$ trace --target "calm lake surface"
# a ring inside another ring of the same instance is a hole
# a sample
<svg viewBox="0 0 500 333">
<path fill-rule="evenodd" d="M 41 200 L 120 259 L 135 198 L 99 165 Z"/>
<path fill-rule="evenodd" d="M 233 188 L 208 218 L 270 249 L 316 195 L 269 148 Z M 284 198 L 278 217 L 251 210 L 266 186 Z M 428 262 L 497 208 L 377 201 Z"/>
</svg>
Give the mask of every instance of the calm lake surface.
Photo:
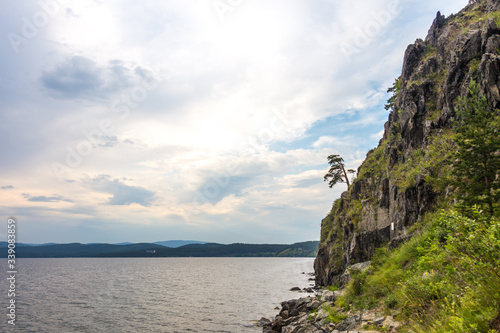
<svg viewBox="0 0 500 333">
<path fill-rule="evenodd" d="M 96 259 L 90 258 L 68 259 L 17 259 L 16 302 L 16 327 L 7 324 L 7 273 L 6 260 L 2 261 L 2 270 L 0 282 L 2 310 L 0 332 L 229 332 L 234 333 L 263 331 L 253 324 L 262 317 L 271 317 L 278 313 L 274 309 L 282 300 L 303 297 L 307 294 L 288 291 L 293 286 L 306 287 L 312 283 L 307 274 L 313 271 L 313 258 L 126 258 L 120 259 L 110 258 Z"/>
</svg>

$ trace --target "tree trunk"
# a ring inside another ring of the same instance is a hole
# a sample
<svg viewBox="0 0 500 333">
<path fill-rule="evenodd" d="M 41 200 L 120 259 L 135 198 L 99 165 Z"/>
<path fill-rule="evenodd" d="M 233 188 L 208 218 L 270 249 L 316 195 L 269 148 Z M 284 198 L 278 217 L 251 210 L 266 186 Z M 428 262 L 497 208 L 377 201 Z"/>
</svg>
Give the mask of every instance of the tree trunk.
<svg viewBox="0 0 500 333">
<path fill-rule="evenodd" d="M 344 167 L 344 164 L 342 163 L 340 163 L 341 166 L 343 171 L 347 186 L 349 189 L 350 184 L 349 181 L 348 176 Z"/>
</svg>

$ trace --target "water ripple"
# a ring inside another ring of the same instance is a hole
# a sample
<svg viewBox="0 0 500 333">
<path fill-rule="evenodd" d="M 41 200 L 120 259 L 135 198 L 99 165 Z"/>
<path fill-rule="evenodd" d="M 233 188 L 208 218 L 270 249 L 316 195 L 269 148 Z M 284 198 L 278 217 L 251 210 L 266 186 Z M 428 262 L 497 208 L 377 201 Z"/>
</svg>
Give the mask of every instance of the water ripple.
<svg viewBox="0 0 500 333">
<path fill-rule="evenodd" d="M 293 286 L 309 287 L 308 276 L 300 272 L 311 272 L 313 260 L 308 258 L 150 258 L 96 259 L 77 259 L 20 259 L 18 265 L 17 330 L 21 332 L 136 332 L 140 331 L 157 332 L 226 332 L 231 333 L 262 332 L 253 324 L 263 316 L 272 316 L 275 312 L 274 308 L 283 300 L 305 296 L 288 291 Z M 7 290 L 6 279 L 0 279 L 0 290 Z M 5 331 L 8 323 L 4 320 L 0 324 L 0 331 Z"/>
</svg>

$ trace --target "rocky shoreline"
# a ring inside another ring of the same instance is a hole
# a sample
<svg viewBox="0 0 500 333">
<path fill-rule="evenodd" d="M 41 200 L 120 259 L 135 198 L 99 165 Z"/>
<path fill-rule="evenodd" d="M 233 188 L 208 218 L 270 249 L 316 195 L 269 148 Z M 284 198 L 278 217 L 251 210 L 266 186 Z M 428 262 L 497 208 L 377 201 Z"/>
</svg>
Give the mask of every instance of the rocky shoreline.
<svg viewBox="0 0 500 333">
<path fill-rule="evenodd" d="M 344 333 L 351 333 L 398 332 L 399 322 L 395 321 L 394 317 L 390 315 L 384 315 L 379 309 L 371 310 L 356 311 L 350 310 L 336 312 L 335 301 L 344 294 L 344 290 L 333 291 L 326 289 L 322 289 L 318 286 L 311 288 L 292 288 L 292 290 L 304 293 L 313 293 L 313 295 L 298 298 L 282 302 L 278 315 L 271 319 L 263 318 L 256 325 L 263 328 L 263 333 L 273 333 L 277 332 L 286 333 L 323 333 L 327 332 Z M 369 266 L 370 262 L 366 262 L 351 266 L 351 268 L 361 269 L 365 269 Z M 351 278 L 347 272 L 343 277 L 346 281 Z"/>
<path fill-rule="evenodd" d="M 279 314 L 273 319 L 262 318 L 256 325 L 263 328 L 263 333 L 273 333 L 277 332 L 288 333 L 322 333 L 326 332 L 349 333 L 359 332 L 360 333 L 371 333 L 383 331 L 388 332 L 396 332 L 399 325 L 392 316 L 384 316 L 376 310 L 371 311 L 353 312 L 349 311 L 344 314 L 345 318 L 341 319 L 337 318 L 331 318 L 331 311 L 337 298 L 342 295 L 342 291 L 319 290 L 314 296 L 303 297 L 282 302 Z"/>
</svg>

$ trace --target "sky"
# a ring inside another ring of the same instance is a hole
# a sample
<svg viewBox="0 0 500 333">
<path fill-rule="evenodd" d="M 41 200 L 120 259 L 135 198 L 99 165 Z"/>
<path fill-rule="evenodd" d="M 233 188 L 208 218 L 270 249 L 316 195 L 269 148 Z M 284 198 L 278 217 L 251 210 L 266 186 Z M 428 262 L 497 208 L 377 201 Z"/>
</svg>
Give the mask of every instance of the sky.
<svg viewBox="0 0 500 333">
<path fill-rule="evenodd" d="M 356 168 L 381 138 L 388 113 L 383 107 L 388 97 L 386 91 L 400 74 L 405 48 L 417 38 L 424 38 L 438 10 L 447 16 L 464 8 L 468 0 L 359 0 L 355 2 L 332 0 L 87 0 L 28 0 L 24 1 L 4 0 L 0 7 L 0 216 L 5 222 L 0 229 L 0 239 L 6 240 L 8 217 L 17 218 L 17 241 L 31 243 L 151 242 L 174 239 L 192 239 L 223 243 L 290 243 L 319 239 L 321 220 L 329 213 L 333 201 L 347 188 L 343 183 L 331 189 L 322 179 L 328 168 L 327 155 L 340 154 L 349 168 Z"/>
</svg>

